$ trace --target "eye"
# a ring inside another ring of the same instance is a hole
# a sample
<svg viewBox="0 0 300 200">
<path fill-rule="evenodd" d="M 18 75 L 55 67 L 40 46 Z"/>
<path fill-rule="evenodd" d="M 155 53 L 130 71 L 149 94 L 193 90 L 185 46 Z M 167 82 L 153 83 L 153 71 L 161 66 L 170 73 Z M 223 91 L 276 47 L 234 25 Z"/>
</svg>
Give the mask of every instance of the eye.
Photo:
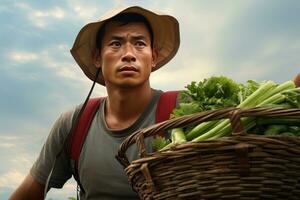
<svg viewBox="0 0 300 200">
<path fill-rule="evenodd" d="M 114 47 L 112 48 L 117 48 L 121 46 L 121 43 L 118 41 L 111 41 L 113 42 L 109 43 L 109 46 Z"/>
<path fill-rule="evenodd" d="M 142 47 L 146 46 L 146 43 L 142 41 L 137 41 L 136 44 L 137 47 Z"/>
</svg>

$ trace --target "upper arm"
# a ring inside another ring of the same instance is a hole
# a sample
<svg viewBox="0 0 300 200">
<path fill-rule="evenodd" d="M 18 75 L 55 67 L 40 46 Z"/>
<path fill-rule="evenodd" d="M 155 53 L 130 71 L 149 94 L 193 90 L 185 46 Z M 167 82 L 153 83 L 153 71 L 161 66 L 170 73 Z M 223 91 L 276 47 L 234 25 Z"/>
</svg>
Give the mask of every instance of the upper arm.
<svg viewBox="0 0 300 200">
<path fill-rule="evenodd" d="M 55 163 L 52 173 L 51 178 L 49 182 L 49 188 L 62 188 L 65 183 L 72 175 L 72 168 L 69 156 L 65 150 L 65 141 L 66 139 L 72 124 L 74 110 L 61 115 L 56 121 L 53 126 L 41 151 L 37 159 L 30 170 L 30 174 L 36 181 L 45 185 L 48 177 Z"/>
<path fill-rule="evenodd" d="M 12 194 L 9 199 L 10 200 L 21 200 L 25 199 L 36 200 L 43 200 L 44 196 L 44 188 L 45 186 L 36 181 L 30 174 L 28 174 L 21 184 Z"/>
<path fill-rule="evenodd" d="M 14 192 L 8 200 L 43 200 L 44 196 L 44 189 L 46 182 L 48 176 L 50 172 L 57 153 L 63 146 L 63 142 L 72 124 L 74 110 L 62 115 L 53 126 L 51 131 L 42 149 L 38 158 L 32 167 L 29 173 L 18 188 Z M 52 174 L 51 179 L 49 183 L 49 188 L 54 187 L 61 188 L 66 181 L 66 180 L 70 178 L 72 174 L 71 168 L 70 168 L 68 155 L 64 153 L 57 158 L 56 162 L 55 169 Z"/>
</svg>

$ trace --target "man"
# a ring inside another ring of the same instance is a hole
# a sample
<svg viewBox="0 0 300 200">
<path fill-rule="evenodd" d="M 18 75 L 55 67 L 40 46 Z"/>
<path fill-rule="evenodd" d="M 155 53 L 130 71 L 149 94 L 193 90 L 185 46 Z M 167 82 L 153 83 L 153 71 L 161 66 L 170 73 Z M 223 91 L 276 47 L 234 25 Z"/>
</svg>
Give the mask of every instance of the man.
<svg viewBox="0 0 300 200">
<path fill-rule="evenodd" d="M 122 167 L 114 158 L 119 146 L 125 138 L 136 130 L 151 125 L 155 123 L 155 110 L 161 91 L 151 89 L 149 78 L 151 73 L 167 63 L 177 52 L 179 45 L 179 26 L 177 21 L 174 17 L 166 15 L 160 15 L 139 7 L 127 7 L 129 8 L 115 10 L 107 17 L 95 23 L 91 23 L 82 28 L 77 37 L 71 52 L 73 56 L 86 75 L 92 80 L 106 87 L 108 96 L 101 103 L 92 123 L 80 154 L 78 171 L 81 185 L 84 190 L 81 194 L 81 199 L 96 200 L 138 199 L 137 194 L 132 191 Z M 73 110 L 61 115 L 54 125 L 48 138 L 38 158 L 27 177 L 12 195 L 9 200 L 29 199 L 33 200 L 44 199 L 44 190 L 49 175 L 49 187 L 61 188 L 72 175 L 73 169 L 66 151 L 59 154 L 59 150 L 64 148 L 66 138 L 81 108 L 80 105 Z M 129 159 L 134 159 L 138 157 L 137 149 L 133 147 L 127 151 Z M 51 174 L 51 165 L 55 165 Z M 96 71 L 100 71 L 99 77 Z"/>
</svg>

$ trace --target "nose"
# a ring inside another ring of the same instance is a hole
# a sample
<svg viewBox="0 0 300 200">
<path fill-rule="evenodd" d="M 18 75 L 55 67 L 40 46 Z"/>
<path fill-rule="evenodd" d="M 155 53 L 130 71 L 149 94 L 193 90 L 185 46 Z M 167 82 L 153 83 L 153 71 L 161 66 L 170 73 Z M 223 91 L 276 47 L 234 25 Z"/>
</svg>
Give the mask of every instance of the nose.
<svg viewBox="0 0 300 200">
<path fill-rule="evenodd" d="M 131 44 L 128 44 L 124 45 L 124 53 L 122 57 L 122 61 L 125 62 L 135 62 L 136 60 L 136 58 L 134 52 L 133 46 Z"/>
</svg>

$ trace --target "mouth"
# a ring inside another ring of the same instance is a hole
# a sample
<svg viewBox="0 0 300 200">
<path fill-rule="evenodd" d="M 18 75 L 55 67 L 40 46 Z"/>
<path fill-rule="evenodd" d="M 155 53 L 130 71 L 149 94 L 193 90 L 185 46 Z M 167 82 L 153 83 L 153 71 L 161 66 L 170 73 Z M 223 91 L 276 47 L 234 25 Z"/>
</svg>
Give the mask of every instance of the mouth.
<svg viewBox="0 0 300 200">
<path fill-rule="evenodd" d="M 124 66 L 122 67 L 117 71 L 122 72 L 137 72 L 138 71 L 137 68 L 136 68 L 133 66 Z"/>
</svg>

